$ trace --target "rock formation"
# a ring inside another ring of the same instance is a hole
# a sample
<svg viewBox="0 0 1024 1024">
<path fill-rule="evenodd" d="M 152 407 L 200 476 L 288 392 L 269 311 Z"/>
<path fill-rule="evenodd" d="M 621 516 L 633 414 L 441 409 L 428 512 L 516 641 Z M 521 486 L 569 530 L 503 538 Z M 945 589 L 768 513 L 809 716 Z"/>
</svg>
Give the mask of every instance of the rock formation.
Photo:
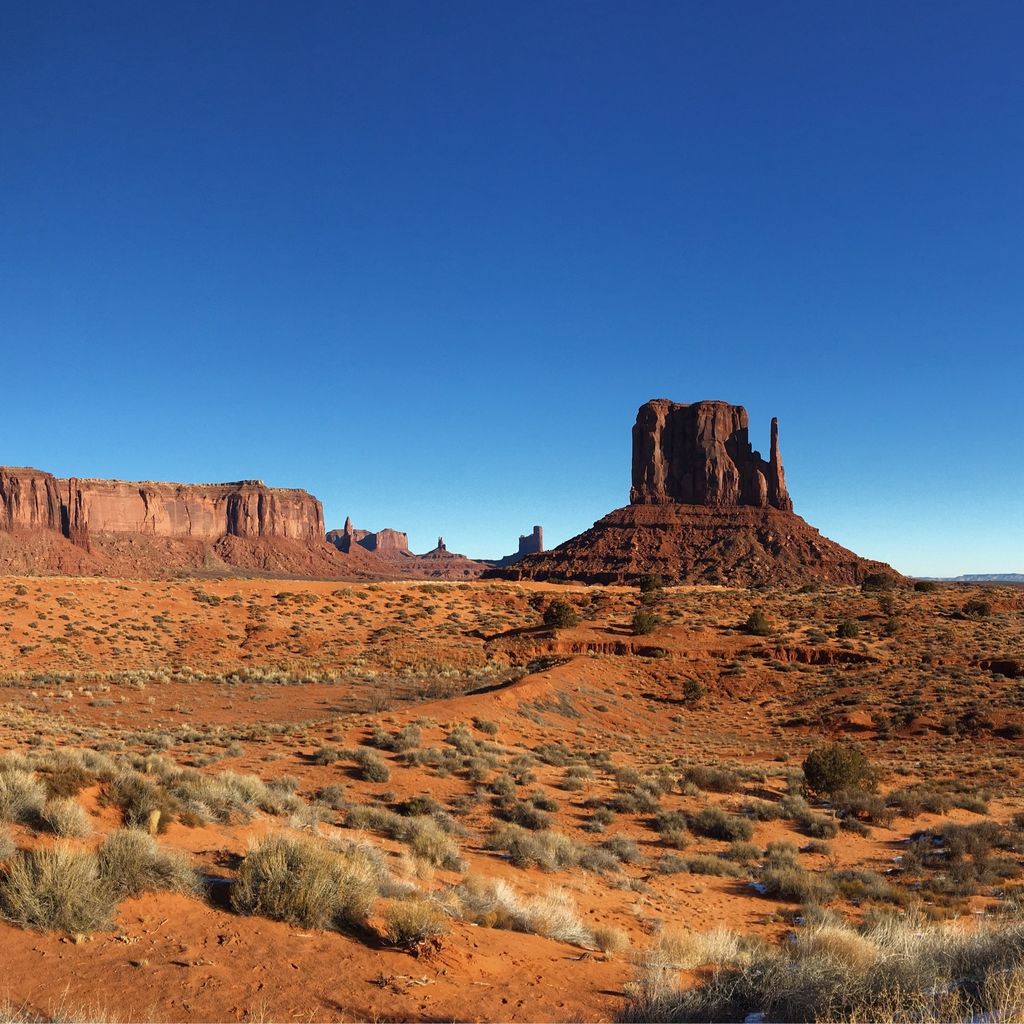
<svg viewBox="0 0 1024 1024">
<path fill-rule="evenodd" d="M 496 566 L 505 566 L 515 564 L 530 554 L 540 553 L 544 551 L 543 534 L 543 528 L 536 524 L 529 535 L 519 535 L 518 550 L 513 553 L 491 563 Z"/>
<path fill-rule="evenodd" d="M 376 532 L 354 528 L 348 517 L 343 530 L 331 530 L 326 536 L 328 541 L 344 552 L 364 550 L 371 553 L 394 574 L 414 578 L 463 579 L 475 577 L 487 568 L 487 564 L 447 550 L 442 536 L 438 538 L 438 547 L 419 556 L 410 551 L 407 533 L 386 528 Z"/>
<path fill-rule="evenodd" d="M 559 579 L 598 583 L 634 582 L 643 575 L 657 573 L 671 583 L 712 583 L 745 586 L 798 584 L 812 579 L 840 583 L 857 583 L 870 573 L 882 572 L 898 576 L 889 566 L 863 559 L 825 537 L 792 512 L 779 449 L 777 420 L 772 421 L 769 459 L 765 460 L 750 446 L 746 409 L 715 400 L 680 405 L 660 398 L 640 407 L 633 431 L 632 485 L 629 505 L 608 514 L 587 531 L 548 552 L 531 554 L 484 574 L 516 579 Z"/>
<path fill-rule="evenodd" d="M 64 504 L 65 535 L 128 534 L 213 541 L 228 536 L 252 539 L 274 537 L 307 543 L 320 542 L 324 538 L 322 505 L 304 490 L 269 488 L 258 479 L 222 484 L 191 485 L 73 478 L 59 483 L 67 498 Z"/>
<path fill-rule="evenodd" d="M 767 462 L 752 447 L 748 437 L 748 416 L 745 408 L 718 401 L 704 401 L 681 405 L 661 398 L 641 405 L 633 430 L 633 447 L 631 504 L 659 504 L 678 503 L 711 506 L 768 506 L 791 512 L 792 503 L 786 490 L 779 447 L 777 419 L 772 419 L 770 456 Z"/>
<path fill-rule="evenodd" d="M 351 519 L 347 518 L 344 530 L 333 530 L 327 533 L 327 540 L 343 551 L 349 551 L 354 543 L 369 551 L 374 552 L 384 558 L 400 558 L 411 557 L 407 533 L 388 528 L 374 532 L 352 528 Z"/>
<path fill-rule="evenodd" d="M 178 571 L 239 569 L 245 571 L 332 577 L 394 575 L 393 570 L 365 550 L 345 558 L 324 540 L 322 503 L 304 490 L 271 488 L 258 479 L 221 484 L 184 484 L 65 478 L 34 469 L 0 467 L 0 571 L 47 572 L 83 572 L 114 575 L 157 575 Z"/>
</svg>

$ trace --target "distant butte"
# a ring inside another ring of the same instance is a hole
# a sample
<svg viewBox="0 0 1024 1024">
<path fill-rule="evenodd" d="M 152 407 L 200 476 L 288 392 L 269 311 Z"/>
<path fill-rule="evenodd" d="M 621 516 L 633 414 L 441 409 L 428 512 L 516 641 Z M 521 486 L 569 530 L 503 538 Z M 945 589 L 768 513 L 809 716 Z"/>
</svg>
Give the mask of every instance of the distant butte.
<svg viewBox="0 0 1024 1024">
<path fill-rule="evenodd" d="M 657 398 L 640 406 L 633 431 L 631 504 L 610 513 L 588 530 L 545 553 L 531 554 L 485 575 L 516 579 L 560 579 L 596 583 L 632 583 L 644 575 L 659 574 L 669 583 L 713 583 L 743 586 L 796 584 L 812 580 L 837 583 L 858 583 L 868 574 L 881 572 L 898 577 L 889 565 L 864 559 L 823 536 L 793 512 L 783 470 L 777 420 L 772 419 L 768 460 L 751 446 L 747 410 L 721 401 L 701 401 L 684 405 Z"/>
</svg>

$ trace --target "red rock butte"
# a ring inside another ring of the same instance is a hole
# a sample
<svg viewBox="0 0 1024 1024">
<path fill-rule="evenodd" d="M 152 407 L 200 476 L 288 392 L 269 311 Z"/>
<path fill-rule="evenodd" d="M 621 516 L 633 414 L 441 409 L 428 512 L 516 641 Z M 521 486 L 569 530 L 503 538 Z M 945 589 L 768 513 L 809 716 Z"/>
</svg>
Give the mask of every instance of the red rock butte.
<svg viewBox="0 0 1024 1024">
<path fill-rule="evenodd" d="M 824 536 L 795 514 L 786 486 L 779 443 L 778 420 L 772 419 L 768 460 L 751 446 L 747 410 L 721 401 L 701 401 L 685 405 L 657 398 L 640 407 L 633 430 L 631 504 L 609 513 L 590 529 L 547 552 L 528 555 L 513 565 L 496 568 L 490 575 L 516 579 L 559 579 L 596 583 L 628 583 L 650 574 L 659 574 L 669 583 L 714 583 L 744 586 L 796 584 L 813 580 L 837 583 L 856 583 L 872 572 L 899 576 L 888 565 L 864 559 Z"/>
</svg>

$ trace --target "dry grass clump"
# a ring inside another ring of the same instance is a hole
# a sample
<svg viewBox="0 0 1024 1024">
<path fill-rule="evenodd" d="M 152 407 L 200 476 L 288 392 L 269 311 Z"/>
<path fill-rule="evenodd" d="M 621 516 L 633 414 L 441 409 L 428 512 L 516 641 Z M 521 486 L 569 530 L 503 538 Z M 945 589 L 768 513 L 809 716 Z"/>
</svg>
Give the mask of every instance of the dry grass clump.
<svg viewBox="0 0 1024 1024">
<path fill-rule="evenodd" d="M 92 852 L 75 849 L 62 842 L 52 848 L 19 851 L 0 877 L 0 916 L 15 924 L 44 931 L 57 930 L 73 934 L 86 933 L 110 927 L 116 906 L 112 893 L 101 877 L 98 859 Z"/>
<path fill-rule="evenodd" d="M 606 958 L 611 959 L 623 952 L 630 947 L 630 940 L 628 935 L 623 929 L 613 926 L 599 926 L 592 931 L 594 945 L 605 954 Z"/>
<path fill-rule="evenodd" d="M 42 783 L 29 771 L 4 766 L 4 770 L 0 770 L 0 822 L 9 823 L 30 824 L 34 822 L 46 801 L 46 790 Z"/>
<path fill-rule="evenodd" d="M 196 894 L 200 888 L 199 876 L 184 853 L 161 848 L 153 837 L 136 829 L 121 829 L 108 834 L 98 852 L 100 874 L 116 898 L 133 897 L 149 891 L 174 891 Z"/>
<path fill-rule="evenodd" d="M 384 932 L 386 938 L 392 945 L 415 952 L 419 952 L 429 945 L 434 944 L 449 930 L 445 915 L 434 903 L 420 897 L 407 900 L 393 901 L 387 907 L 384 914 L 385 924 Z"/>
<path fill-rule="evenodd" d="M 310 839 L 272 835 L 250 846 L 231 890 L 231 905 L 241 914 L 258 915 L 304 927 L 326 928 L 364 923 L 379 889 L 377 865 L 358 846 L 344 852 L 331 849 Z"/>
<path fill-rule="evenodd" d="M 92 825 L 87 814 L 75 800 L 70 798 L 55 798 L 47 801 L 39 813 L 39 819 L 43 826 L 55 835 L 73 838 L 82 838 L 92 833 Z"/>
<path fill-rule="evenodd" d="M 362 805 L 350 808 L 346 821 L 349 828 L 366 828 L 375 830 L 407 844 L 411 852 L 434 866 L 454 870 L 461 870 L 465 867 L 457 844 L 433 817 L 425 815 L 403 816 L 385 808 Z"/>
<path fill-rule="evenodd" d="M 571 944 L 588 946 L 593 944 L 593 936 L 580 919 L 574 902 L 567 892 L 556 889 L 536 896 L 523 898 L 507 882 L 484 880 L 469 876 L 462 885 L 450 891 L 450 912 L 462 919 L 488 927 L 531 933 Z"/>
<path fill-rule="evenodd" d="M 9 832 L 6 828 L 0 828 L 0 862 L 8 861 L 16 852 L 17 848 Z"/>
<path fill-rule="evenodd" d="M 487 849 L 507 852 L 511 864 L 523 868 L 538 867 L 547 872 L 576 865 L 579 861 L 580 853 L 577 844 L 567 836 L 551 830 L 532 832 L 515 825 L 507 825 L 492 832 L 486 843 Z"/>
<path fill-rule="evenodd" d="M 780 948 L 761 944 L 725 943 L 705 962 L 714 966 L 709 976 L 692 987 L 681 987 L 677 968 L 696 965 L 682 957 L 667 967 L 665 957 L 644 962 L 621 1020 L 658 1022 L 740 1020 L 761 1013 L 769 1020 L 806 1021 L 930 1021 L 978 1019 L 1019 1020 L 1024 986 L 1021 954 L 1024 949 L 1024 928 L 1019 921 L 1000 927 L 984 927 L 974 931 L 930 926 L 918 919 L 888 915 L 860 931 L 842 923 L 827 921 L 799 933 L 796 941 Z"/>
</svg>

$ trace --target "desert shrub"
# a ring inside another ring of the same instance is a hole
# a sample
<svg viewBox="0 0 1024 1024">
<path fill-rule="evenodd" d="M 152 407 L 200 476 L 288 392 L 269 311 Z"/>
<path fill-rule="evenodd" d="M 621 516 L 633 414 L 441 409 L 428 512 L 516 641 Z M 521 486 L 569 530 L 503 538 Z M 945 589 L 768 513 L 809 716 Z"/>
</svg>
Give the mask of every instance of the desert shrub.
<svg viewBox="0 0 1024 1024">
<path fill-rule="evenodd" d="M 124 824 L 129 827 L 151 829 L 163 833 L 169 824 L 176 820 L 181 810 L 180 802 L 161 785 L 152 783 L 140 774 L 133 772 L 124 772 L 114 777 L 109 783 L 104 794 L 104 800 L 115 805 L 121 810 Z"/>
<path fill-rule="evenodd" d="M 43 931 L 62 931 L 70 934 L 89 933 L 111 926 L 115 907 L 112 895 L 100 878 L 97 856 L 91 852 L 75 849 L 63 843 L 59 843 L 52 848 L 20 851 L 0 876 L 0 916 L 15 924 Z"/>
<path fill-rule="evenodd" d="M 963 606 L 961 610 L 963 615 L 972 618 L 981 618 L 990 616 L 992 610 L 990 602 L 980 599 L 969 599 Z"/>
<path fill-rule="evenodd" d="M 731 860 L 741 863 L 749 863 L 755 861 L 760 858 L 762 852 L 760 847 L 753 843 L 740 840 L 732 842 L 729 848 L 725 853 L 724 856 Z"/>
<path fill-rule="evenodd" d="M 99 874 L 115 898 L 134 897 L 146 892 L 157 891 L 198 892 L 200 885 L 199 876 L 184 853 L 161 848 L 151 836 L 136 829 L 118 829 L 106 837 L 98 852 Z"/>
<path fill-rule="evenodd" d="M 766 894 L 775 898 L 796 903 L 819 904 L 827 902 L 835 896 L 834 887 L 827 878 L 797 866 L 766 867 L 761 873 L 760 880 Z"/>
<path fill-rule="evenodd" d="M 41 776 L 49 797 L 66 798 L 75 796 L 84 788 L 93 784 L 96 780 L 95 774 L 70 757 L 58 756 L 41 770 Z"/>
<path fill-rule="evenodd" d="M 506 852 L 512 865 L 523 868 L 538 867 L 547 872 L 575 865 L 579 860 L 579 848 L 569 837 L 554 831 L 531 832 L 515 825 L 507 825 L 493 831 L 486 842 L 486 849 Z"/>
<path fill-rule="evenodd" d="M 315 764 L 327 766 L 334 763 L 342 759 L 343 755 L 342 751 L 336 747 L 329 745 L 323 745 L 312 755 L 312 759 Z"/>
<path fill-rule="evenodd" d="M 551 823 L 551 815 L 538 808 L 530 801 L 504 799 L 495 801 L 494 814 L 503 820 L 527 829 L 536 830 L 542 830 L 548 828 Z"/>
<path fill-rule="evenodd" d="M 677 979 L 645 972 L 620 1020 L 673 1022 L 711 1020 L 745 1020 L 754 1012 L 768 1020 L 804 1021 L 829 1020 L 941 1021 L 946 1020 L 1016 1020 L 1024 981 L 1019 962 L 1021 924 L 968 930 L 930 926 L 916 918 L 884 915 L 860 932 L 830 919 L 800 932 L 794 942 L 782 947 L 745 943 L 734 937 L 730 951 L 726 943 L 710 962 L 716 966 L 695 985 L 681 985 Z"/>
<path fill-rule="evenodd" d="M 414 952 L 418 952 L 428 945 L 435 943 L 449 930 L 445 916 L 438 907 L 426 899 L 416 898 L 411 900 L 393 901 L 387 907 L 384 914 L 384 932 L 386 939 L 393 945 Z"/>
<path fill-rule="evenodd" d="M 599 844 L 599 849 L 606 851 L 614 857 L 616 861 L 623 863 L 634 864 L 642 860 L 642 855 L 634 839 L 626 836 L 619 835 L 610 837 Z"/>
<path fill-rule="evenodd" d="M 611 809 L 607 807 L 597 807 L 592 810 L 589 820 L 583 827 L 586 831 L 598 833 L 603 832 L 607 826 L 613 822 L 615 817 L 615 812 Z"/>
<path fill-rule="evenodd" d="M 690 819 L 690 825 L 693 831 L 709 838 L 731 841 L 748 841 L 753 837 L 754 829 L 753 825 L 748 819 L 727 813 L 719 807 L 711 806 L 703 809 Z"/>
<path fill-rule="evenodd" d="M 566 628 L 578 625 L 579 617 L 572 605 L 561 599 L 555 599 L 548 604 L 543 615 L 543 624 L 549 628 Z"/>
<path fill-rule="evenodd" d="M 30 824 L 35 821 L 46 800 L 46 790 L 42 783 L 30 772 L 15 769 L 0 771 L 0 822 Z"/>
<path fill-rule="evenodd" d="M 914 583 L 914 591 L 921 593 L 930 593 L 938 590 L 938 583 L 926 580 L 919 580 Z"/>
<path fill-rule="evenodd" d="M 380 783 L 390 781 L 390 770 L 386 762 L 378 755 L 371 750 L 361 748 L 352 752 L 351 756 L 359 768 L 361 777 L 366 781 Z"/>
<path fill-rule="evenodd" d="M 637 609 L 634 614 L 631 621 L 631 628 L 634 635 L 648 635 L 654 632 L 661 623 L 660 618 L 653 613 L 643 609 Z"/>
<path fill-rule="evenodd" d="M 848 869 L 834 872 L 830 876 L 830 881 L 842 897 L 850 901 L 859 903 L 863 901 L 884 902 L 903 905 L 909 901 L 906 891 L 889 883 L 886 879 L 874 872 L 863 870 Z"/>
<path fill-rule="evenodd" d="M 473 717 L 472 722 L 475 728 L 486 735 L 492 736 L 496 735 L 499 730 L 498 723 L 477 717 Z"/>
<path fill-rule="evenodd" d="M 888 828 L 891 824 L 895 813 L 879 795 L 861 789 L 854 788 L 839 790 L 833 794 L 832 801 L 833 808 L 842 817 L 866 818 L 875 824 Z"/>
<path fill-rule="evenodd" d="M 752 612 L 745 621 L 742 627 L 745 632 L 751 635 L 764 637 L 771 635 L 774 631 L 773 625 L 762 610 L 759 609 Z"/>
<path fill-rule="evenodd" d="M 0 863 L 7 861 L 16 854 L 17 848 L 8 830 L 4 828 L 0 830 Z"/>
<path fill-rule="evenodd" d="M 860 635 L 860 626 L 855 620 L 845 619 L 838 624 L 836 632 L 837 637 L 841 639 L 853 639 Z"/>
<path fill-rule="evenodd" d="M 93 830 L 89 817 L 78 803 L 70 798 L 56 798 L 48 801 L 39 813 L 40 820 L 44 827 L 54 834 L 62 837 L 79 838 L 89 835 Z"/>
<path fill-rule="evenodd" d="M 730 793 L 738 791 L 741 787 L 741 779 L 736 773 L 730 770 L 717 767 L 691 766 L 685 770 L 682 781 L 691 783 L 700 789 L 706 791 L 724 793 Z"/>
<path fill-rule="evenodd" d="M 873 573 L 865 576 L 862 582 L 861 587 L 862 592 L 868 593 L 893 590 L 895 586 L 895 581 L 893 577 L 884 573 Z"/>
<path fill-rule="evenodd" d="M 682 687 L 682 699 L 688 704 L 696 705 L 706 696 L 707 690 L 705 686 L 698 681 L 691 678 L 684 679 Z"/>
<path fill-rule="evenodd" d="M 571 897 L 562 890 L 553 890 L 547 893 L 527 898 L 520 897 L 505 881 L 486 881 L 471 877 L 451 893 L 455 903 L 454 912 L 463 919 L 489 927 L 536 934 L 559 941 L 579 945 L 590 945 L 593 941 L 592 934 L 581 921 L 576 907 Z"/>
<path fill-rule="evenodd" d="M 376 724 L 373 728 L 371 734 L 366 742 L 376 748 L 398 753 L 403 753 L 418 748 L 422 741 L 421 729 L 416 725 L 411 723 L 396 733 L 391 734 Z"/>
<path fill-rule="evenodd" d="M 345 797 L 345 792 L 342 786 L 335 784 L 331 784 L 317 790 L 314 796 L 315 802 L 336 811 L 344 810 L 348 807 L 348 803 Z"/>
<path fill-rule="evenodd" d="M 357 846 L 346 853 L 337 852 L 310 839 L 271 835 L 252 845 L 242 863 L 231 889 L 231 904 L 238 913 L 262 916 L 303 927 L 321 928 L 362 923 L 366 918 L 378 891 L 378 869 L 369 856 Z"/>
<path fill-rule="evenodd" d="M 952 808 L 953 802 L 948 794 L 925 787 L 907 787 L 890 792 L 887 797 L 887 803 L 905 817 L 914 818 L 922 813 L 945 814 Z"/>
<path fill-rule="evenodd" d="M 402 837 L 414 855 L 422 858 L 434 866 L 454 870 L 463 870 L 464 864 L 459 853 L 459 848 L 452 838 L 432 818 L 425 816 L 409 818 L 407 827 Z"/>
<path fill-rule="evenodd" d="M 778 820 L 786 815 L 780 803 L 753 798 L 745 801 L 741 807 L 741 813 L 753 819 L 760 821 L 767 821 Z"/>
<path fill-rule="evenodd" d="M 803 771 L 808 787 L 814 792 L 832 794 L 842 790 L 868 786 L 874 782 L 874 773 L 865 755 L 854 745 L 840 742 L 825 744 L 817 747 L 809 753 L 803 764 Z"/>
<path fill-rule="evenodd" d="M 638 588 L 641 594 L 645 594 L 658 592 L 664 588 L 664 580 L 660 574 L 646 574 L 641 576 L 638 582 Z"/>
<path fill-rule="evenodd" d="M 692 874 L 697 874 L 726 877 L 740 877 L 746 874 L 745 868 L 726 858 L 710 855 L 695 854 L 681 858 L 672 858 L 677 862 L 680 869 Z"/>
</svg>

